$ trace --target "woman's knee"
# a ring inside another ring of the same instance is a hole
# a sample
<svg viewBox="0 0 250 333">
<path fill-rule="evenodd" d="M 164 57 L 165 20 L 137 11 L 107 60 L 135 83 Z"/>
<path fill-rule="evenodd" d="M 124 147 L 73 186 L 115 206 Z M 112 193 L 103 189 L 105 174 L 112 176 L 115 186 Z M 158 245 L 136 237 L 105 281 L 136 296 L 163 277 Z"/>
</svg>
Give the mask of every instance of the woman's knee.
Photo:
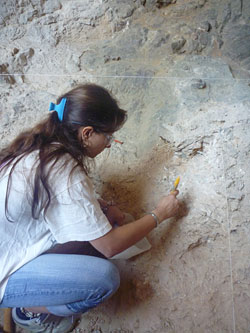
<svg viewBox="0 0 250 333">
<path fill-rule="evenodd" d="M 116 292 L 120 285 L 120 275 L 118 270 L 116 266 L 111 262 L 107 260 L 103 259 L 99 263 L 98 271 L 96 271 L 96 275 L 93 276 L 91 282 L 92 286 L 91 291 L 85 291 L 83 296 L 81 293 L 82 300 L 80 301 L 69 303 L 65 306 L 73 313 L 83 313 L 97 306 L 112 296 Z M 78 294 L 78 299 L 80 298 Z"/>
<path fill-rule="evenodd" d="M 112 262 L 108 260 L 104 260 L 105 262 L 103 266 L 102 267 L 102 280 L 108 291 L 109 289 L 109 293 L 112 294 L 116 292 L 120 285 L 120 274 L 118 269 Z"/>
</svg>

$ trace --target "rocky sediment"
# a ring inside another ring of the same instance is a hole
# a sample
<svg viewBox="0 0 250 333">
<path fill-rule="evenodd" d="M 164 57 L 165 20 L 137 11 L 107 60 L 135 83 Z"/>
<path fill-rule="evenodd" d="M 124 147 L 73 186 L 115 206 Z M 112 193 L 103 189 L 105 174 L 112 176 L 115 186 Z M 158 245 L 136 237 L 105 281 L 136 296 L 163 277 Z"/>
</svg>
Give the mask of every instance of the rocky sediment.
<svg viewBox="0 0 250 333">
<path fill-rule="evenodd" d="M 104 85 L 114 93 L 123 108 L 128 110 L 129 118 L 123 129 L 116 134 L 125 144 L 113 146 L 107 159 L 106 153 L 97 160 L 98 170 L 93 176 L 98 192 L 117 201 L 120 207 L 139 217 L 152 209 L 160 196 L 168 192 L 176 176 L 181 175 L 180 198 L 185 204 L 187 215 L 163 224 L 149 236 L 154 249 L 134 259 L 118 262 L 122 275 L 121 289 L 107 304 L 85 315 L 78 329 L 79 332 L 126 333 L 201 332 L 248 332 L 250 326 L 248 310 L 250 304 L 249 283 L 249 216 L 250 178 L 248 165 L 250 149 L 249 122 L 250 90 L 250 3 L 246 0 L 168 0 L 164 1 L 154 0 L 71 0 L 2 0 L 0 11 L 1 46 L 0 51 L 1 147 L 10 141 L 21 129 L 29 127 L 47 114 L 49 102 L 55 100 L 56 96 L 78 83 L 89 81 Z"/>
</svg>

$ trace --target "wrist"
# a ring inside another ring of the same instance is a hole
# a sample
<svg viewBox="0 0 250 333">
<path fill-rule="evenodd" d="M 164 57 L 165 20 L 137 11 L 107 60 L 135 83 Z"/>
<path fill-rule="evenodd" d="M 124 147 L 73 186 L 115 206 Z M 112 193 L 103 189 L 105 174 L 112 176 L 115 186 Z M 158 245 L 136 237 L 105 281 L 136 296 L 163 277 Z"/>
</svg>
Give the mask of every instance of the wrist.
<svg viewBox="0 0 250 333">
<path fill-rule="evenodd" d="M 158 210 L 157 209 L 153 209 L 155 210 L 152 210 L 152 213 L 156 215 L 158 219 L 160 225 L 160 223 L 164 220 L 164 216 L 163 218 L 162 216 Z"/>
<path fill-rule="evenodd" d="M 155 222 L 155 228 L 157 228 L 159 226 L 160 222 L 159 218 L 158 217 L 154 212 L 150 212 L 149 215 L 150 215 L 154 218 Z"/>
</svg>

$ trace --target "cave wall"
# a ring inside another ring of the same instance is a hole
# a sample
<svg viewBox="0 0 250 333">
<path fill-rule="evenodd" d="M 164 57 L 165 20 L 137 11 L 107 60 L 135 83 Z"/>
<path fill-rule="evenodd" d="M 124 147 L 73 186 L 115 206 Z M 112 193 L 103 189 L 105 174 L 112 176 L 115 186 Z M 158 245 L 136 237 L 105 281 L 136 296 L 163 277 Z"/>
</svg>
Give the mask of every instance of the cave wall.
<svg viewBox="0 0 250 333">
<path fill-rule="evenodd" d="M 250 241 L 250 174 L 249 165 L 250 143 L 249 126 L 250 116 L 250 3 L 246 0 L 126 0 L 2 0 L 0 10 L 0 34 L 1 38 L 0 59 L 0 135 L 2 147 L 24 128 L 28 128 L 47 115 L 49 103 L 62 93 L 78 83 L 95 82 L 111 90 L 120 102 L 120 106 L 128 111 L 128 121 L 115 136 L 125 143 L 113 145 L 109 153 L 103 153 L 97 160 L 97 166 L 92 176 L 98 193 L 109 199 L 114 199 L 120 207 L 137 218 L 153 209 L 159 198 L 170 191 L 176 177 L 181 176 L 179 197 L 183 204 L 180 216 L 162 224 L 149 235 L 152 250 L 126 261 L 115 261 L 121 272 L 121 287 L 115 296 L 103 305 L 85 315 L 75 332 L 129 333 L 250 332 L 249 308 L 250 304 L 250 265 L 249 261 Z"/>
</svg>

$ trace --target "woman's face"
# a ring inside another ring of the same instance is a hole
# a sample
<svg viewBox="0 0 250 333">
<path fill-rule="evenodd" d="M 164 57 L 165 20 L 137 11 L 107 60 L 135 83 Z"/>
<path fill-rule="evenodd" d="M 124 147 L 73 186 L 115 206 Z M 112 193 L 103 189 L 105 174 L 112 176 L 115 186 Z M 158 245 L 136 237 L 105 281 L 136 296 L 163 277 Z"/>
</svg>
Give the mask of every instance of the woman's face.
<svg viewBox="0 0 250 333">
<path fill-rule="evenodd" d="M 88 156 L 92 158 L 96 157 L 99 154 L 106 148 L 110 148 L 111 146 L 112 134 L 100 133 L 95 132 L 92 126 L 86 126 L 88 127 L 81 128 L 81 139 L 86 148 Z"/>
</svg>

